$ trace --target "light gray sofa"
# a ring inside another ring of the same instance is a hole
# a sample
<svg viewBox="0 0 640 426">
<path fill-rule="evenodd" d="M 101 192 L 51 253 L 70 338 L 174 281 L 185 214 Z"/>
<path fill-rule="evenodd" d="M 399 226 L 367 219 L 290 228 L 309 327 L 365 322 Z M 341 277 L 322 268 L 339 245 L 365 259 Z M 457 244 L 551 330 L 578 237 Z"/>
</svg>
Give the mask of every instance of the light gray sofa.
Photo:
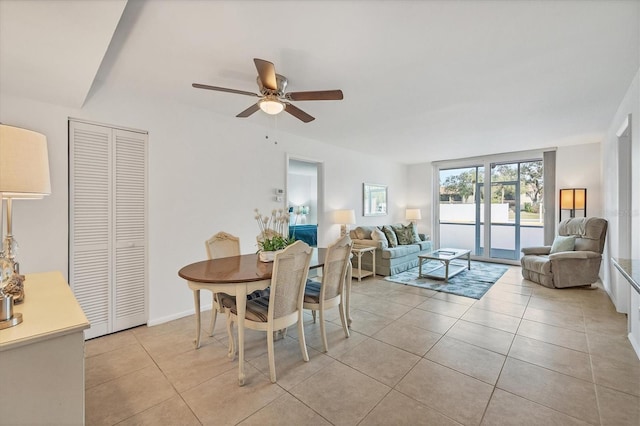
<svg viewBox="0 0 640 426">
<path fill-rule="evenodd" d="M 524 278 L 551 288 L 561 288 L 590 285 L 598 280 L 608 224 L 607 220 L 600 218 L 593 217 L 589 218 L 573 218 L 563 220 L 558 227 L 558 235 L 562 237 L 575 237 L 574 249 L 554 252 L 554 246 L 531 247 L 522 249 L 524 255 L 521 259 L 522 273 Z"/>
<path fill-rule="evenodd" d="M 376 247 L 375 255 L 376 257 L 376 274 L 385 276 L 394 275 L 412 268 L 418 266 L 418 255 L 432 251 L 432 244 L 428 237 L 424 234 L 418 234 L 421 240 L 420 242 L 393 247 L 389 247 L 388 241 L 373 240 L 371 235 L 374 228 L 381 228 L 374 226 L 360 226 L 350 231 L 350 236 L 353 241 L 354 247 L 371 246 Z M 372 265 L 371 256 L 364 254 L 361 259 L 362 263 L 362 268 L 366 270 L 372 270 Z M 355 257 L 352 260 L 354 268 L 357 268 L 357 261 Z"/>
</svg>

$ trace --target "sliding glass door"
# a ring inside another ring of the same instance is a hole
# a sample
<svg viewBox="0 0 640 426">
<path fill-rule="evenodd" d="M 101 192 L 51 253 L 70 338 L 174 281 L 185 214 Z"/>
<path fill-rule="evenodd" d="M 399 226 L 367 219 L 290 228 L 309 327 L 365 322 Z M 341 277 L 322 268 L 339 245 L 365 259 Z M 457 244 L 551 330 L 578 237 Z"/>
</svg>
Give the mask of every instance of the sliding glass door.
<svg viewBox="0 0 640 426">
<path fill-rule="evenodd" d="M 543 160 L 536 160 L 501 164 L 492 164 L 492 212 L 491 235 L 492 247 L 491 258 L 518 260 L 521 256 L 521 248 L 544 245 L 543 186 Z"/>
<path fill-rule="evenodd" d="M 517 178 L 518 172 L 518 163 L 509 163 L 511 164 L 491 165 L 491 201 L 490 205 L 491 211 L 490 229 L 491 233 L 491 244 L 490 257 L 493 258 L 514 260 L 519 259 L 520 245 L 519 231 L 520 221 L 520 186 Z"/>
<path fill-rule="evenodd" d="M 543 196 L 543 163 L 541 159 L 501 162 L 493 162 L 489 159 L 472 166 L 448 168 L 437 168 L 438 186 L 438 233 L 438 247 L 444 247 L 469 249 L 475 257 L 513 261 L 520 260 L 522 247 L 544 245 Z"/>
<path fill-rule="evenodd" d="M 440 248 L 451 247 L 471 250 L 473 254 L 481 255 L 481 243 L 483 239 L 483 209 L 481 208 L 484 198 L 482 191 L 484 175 L 484 166 L 479 166 L 439 170 L 439 177 L 440 184 L 439 205 Z"/>
</svg>

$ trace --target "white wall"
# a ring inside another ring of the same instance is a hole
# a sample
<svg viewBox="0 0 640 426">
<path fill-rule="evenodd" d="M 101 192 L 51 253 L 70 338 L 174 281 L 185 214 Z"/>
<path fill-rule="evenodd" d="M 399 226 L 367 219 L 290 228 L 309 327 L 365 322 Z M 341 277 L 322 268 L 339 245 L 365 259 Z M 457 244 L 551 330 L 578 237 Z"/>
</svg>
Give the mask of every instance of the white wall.
<svg viewBox="0 0 640 426">
<path fill-rule="evenodd" d="M 422 219 L 417 222 L 418 229 L 420 233 L 424 233 L 430 236 L 433 235 L 432 230 L 433 207 L 432 198 L 432 192 L 433 172 L 430 164 L 419 164 L 408 166 L 407 175 L 407 207 L 412 208 L 420 208 Z"/>
<path fill-rule="evenodd" d="M 631 328 L 629 338 L 633 345 L 637 354 L 640 358 L 640 295 L 628 287 L 629 286 L 610 262 L 610 257 L 618 257 L 618 244 L 619 222 L 620 215 L 629 213 L 618 211 L 618 138 L 616 134 L 629 114 L 631 114 L 632 160 L 632 178 L 631 235 L 631 258 L 640 259 L 640 69 L 639 69 L 619 107 L 613 119 L 602 145 L 603 169 L 603 191 L 605 195 L 605 205 L 604 216 L 609 222 L 609 229 L 606 248 L 607 255 L 604 260 L 604 269 L 605 273 L 604 282 L 606 288 L 619 311 L 629 310 L 629 324 Z M 626 297 L 630 298 L 630 306 L 623 306 L 625 297 L 621 292 L 626 292 Z"/>
<path fill-rule="evenodd" d="M 556 223 L 560 220 L 558 216 L 559 190 L 567 188 L 587 188 L 587 216 L 592 217 L 603 217 L 603 207 L 601 173 L 602 164 L 601 149 L 601 143 L 585 144 L 559 147 L 556 153 L 556 213 L 555 211 Z"/>
<path fill-rule="evenodd" d="M 255 238 L 259 230 L 254 221 L 254 207 L 266 212 L 286 205 L 274 202 L 274 188 L 285 188 L 286 154 L 319 160 L 324 163 L 325 212 L 319 213 L 319 246 L 325 246 L 339 235 L 339 225 L 332 224 L 330 210 L 350 207 L 361 213 L 363 181 L 373 181 L 389 185 L 389 213 L 384 223 L 404 217 L 406 167 L 371 156 L 280 133 L 276 143 L 265 139 L 266 128 L 251 121 L 216 115 L 210 112 L 176 104 L 166 104 L 107 93 L 103 90 L 95 93 L 80 111 L 4 95 L 0 96 L 0 122 L 41 132 L 47 135 L 53 194 L 41 201 L 15 202 L 14 232 L 23 250 L 18 254 L 23 274 L 59 269 L 68 278 L 68 203 L 67 118 L 72 117 L 149 131 L 149 323 L 154 324 L 194 312 L 192 294 L 177 273 L 182 266 L 205 258 L 204 240 L 222 229 L 240 237 L 242 252 L 255 252 Z M 359 213 L 358 223 L 368 223 Z"/>
</svg>

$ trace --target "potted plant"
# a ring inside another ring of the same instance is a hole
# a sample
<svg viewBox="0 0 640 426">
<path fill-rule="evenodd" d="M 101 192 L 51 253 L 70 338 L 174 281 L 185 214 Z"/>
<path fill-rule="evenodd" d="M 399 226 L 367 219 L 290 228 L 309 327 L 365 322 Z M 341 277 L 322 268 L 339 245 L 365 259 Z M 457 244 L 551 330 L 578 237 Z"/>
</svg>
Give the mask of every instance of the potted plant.
<svg viewBox="0 0 640 426">
<path fill-rule="evenodd" d="M 289 239 L 288 234 L 289 214 L 284 212 L 282 209 L 272 211 L 270 216 L 264 216 L 255 208 L 255 219 L 258 224 L 261 233 L 257 237 L 259 259 L 264 262 L 270 262 L 274 260 L 276 252 L 285 248 L 295 240 Z"/>
</svg>

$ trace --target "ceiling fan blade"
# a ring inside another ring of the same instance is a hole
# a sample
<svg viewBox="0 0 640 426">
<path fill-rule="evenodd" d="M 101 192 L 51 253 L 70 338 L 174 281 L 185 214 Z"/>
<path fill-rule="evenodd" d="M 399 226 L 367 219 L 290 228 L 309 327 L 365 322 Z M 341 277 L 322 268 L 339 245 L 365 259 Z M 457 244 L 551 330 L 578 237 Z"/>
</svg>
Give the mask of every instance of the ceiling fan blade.
<svg viewBox="0 0 640 426">
<path fill-rule="evenodd" d="M 297 118 L 306 123 L 313 121 L 315 118 L 293 105 L 289 103 L 285 102 L 285 111 Z"/>
<path fill-rule="evenodd" d="M 245 110 L 236 115 L 236 117 L 244 118 L 248 117 L 260 109 L 258 102 Z"/>
<path fill-rule="evenodd" d="M 343 100 L 343 92 L 340 90 L 326 90 L 324 91 L 314 91 L 294 92 L 290 92 L 285 94 L 286 99 L 297 101 L 320 100 Z"/>
<path fill-rule="evenodd" d="M 277 90 L 277 83 L 275 69 L 274 64 L 268 61 L 256 58 L 254 58 L 254 62 L 258 72 L 261 81 L 263 86 L 271 90 Z"/>
<path fill-rule="evenodd" d="M 248 96 L 261 97 L 258 94 L 250 92 L 233 89 L 220 87 L 201 84 L 196 83 L 192 83 L 192 87 L 196 88 L 203 89 L 218 91 L 230 93 L 246 95 Z"/>
</svg>

